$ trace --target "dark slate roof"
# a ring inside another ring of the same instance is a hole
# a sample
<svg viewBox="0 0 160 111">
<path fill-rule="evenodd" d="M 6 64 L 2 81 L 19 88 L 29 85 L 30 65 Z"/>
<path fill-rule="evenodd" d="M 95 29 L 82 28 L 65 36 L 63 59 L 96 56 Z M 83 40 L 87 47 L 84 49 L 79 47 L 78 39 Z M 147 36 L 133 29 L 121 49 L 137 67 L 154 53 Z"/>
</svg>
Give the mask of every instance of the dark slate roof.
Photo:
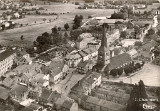
<svg viewBox="0 0 160 111">
<path fill-rule="evenodd" d="M 88 98 L 88 96 L 86 95 L 81 95 L 80 98 L 82 101 L 86 101 Z"/>
<path fill-rule="evenodd" d="M 39 105 L 35 103 L 31 103 L 31 105 L 27 107 L 24 108 L 23 111 L 33 111 L 38 109 L 42 107 L 42 106 Z"/>
<path fill-rule="evenodd" d="M 90 62 L 88 61 L 80 61 L 77 66 L 78 67 L 82 67 L 82 68 L 86 67 L 86 65 Z"/>
<path fill-rule="evenodd" d="M 64 67 L 64 63 L 60 61 L 52 61 L 49 66 L 50 69 L 53 70 L 58 68 L 62 69 Z"/>
<path fill-rule="evenodd" d="M 14 82 L 14 80 L 9 77 L 5 78 L 3 81 L 3 85 L 5 85 L 5 86 L 10 88 L 13 84 Z"/>
<path fill-rule="evenodd" d="M 63 102 L 62 107 L 70 110 L 71 106 L 72 108 L 73 102 L 71 101 L 64 101 L 64 104 Z"/>
<path fill-rule="evenodd" d="M 6 89 L 2 87 L 0 87 L 0 99 L 6 100 L 9 96 L 9 90 Z"/>
<path fill-rule="evenodd" d="M 0 61 L 2 61 L 11 55 L 15 53 L 15 51 L 11 49 L 8 49 L 6 50 L 1 53 L 0 54 Z"/>
<path fill-rule="evenodd" d="M 122 54 L 115 56 L 110 59 L 110 63 L 108 67 L 109 69 L 107 70 L 111 70 L 116 68 L 122 65 L 131 61 L 132 60 L 129 54 L 127 53 L 122 53 Z"/>
<path fill-rule="evenodd" d="M 22 94 L 28 90 L 27 86 L 19 84 L 16 84 L 16 86 L 15 84 L 11 90 L 11 94 L 12 93 L 16 94 L 18 96 Z M 15 93 L 15 92 L 16 92 L 17 93 Z"/>
<path fill-rule="evenodd" d="M 48 101 L 52 102 L 53 101 L 54 102 L 58 100 L 61 96 L 61 94 L 56 91 L 53 91 L 50 96 L 49 95 Z"/>
<path fill-rule="evenodd" d="M 40 97 L 40 98 L 46 100 L 48 99 L 52 92 L 52 91 L 44 88 L 42 89 L 42 93 Z"/>
</svg>

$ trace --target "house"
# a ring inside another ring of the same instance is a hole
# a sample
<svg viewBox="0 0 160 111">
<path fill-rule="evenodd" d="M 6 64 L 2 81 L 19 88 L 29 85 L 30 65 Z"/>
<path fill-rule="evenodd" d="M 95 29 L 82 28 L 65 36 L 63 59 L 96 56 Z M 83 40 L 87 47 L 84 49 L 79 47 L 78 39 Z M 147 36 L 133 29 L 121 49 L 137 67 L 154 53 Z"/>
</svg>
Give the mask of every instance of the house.
<svg viewBox="0 0 160 111">
<path fill-rule="evenodd" d="M 40 105 L 35 103 L 31 103 L 29 106 L 25 107 L 22 111 L 39 111 L 43 110 L 43 106 Z"/>
<path fill-rule="evenodd" d="M 52 61 L 50 65 L 48 66 L 50 71 L 50 81 L 49 79 L 50 84 L 56 84 L 60 81 L 66 76 L 67 76 L 69 72 L 69 69 L 68 64 L 67 66 L 64 62 L 58 61 Z"/>
<path fill-rule="evenodd" d="M 73 101 L 67 101 L 69 100 L 65 101 L 64 101 L 61 107 L 61 110 L 64 111 L 78 111 L 78 104 Z"/>
<path fill-rule="evenodd" d="M 11 77 L 6 77 L 2 82 L 2 83 L 5 87 L 10 88 L 14 85 L 15 82 L 14 79 L 10 78 Z"/>
<path fill-rule="evenodd" d="M 21 15 L 17 12 L 15 13 L 14 14 L 15 19 L 16 18 L 20 18 Z"/>
<path fill-rule="evenodd" d="M 72 52 L 67 55 L 66 56 L 65 60 L 68 66 L 73 68 L 77 66 L 78 64 L 82 59 L 80 55 L 79 55 L 77 51 L 76 52 Z"/>
<path fill-rule="evenodd" d="M 17 61 L 17 65 L 22 64 L 32 64 L 32 59 L 31 59 L 29 54 L 23 49 L 19 50 L 17 50 L 17 56 L 18 60 Z"/>
<path fill-rule="evenodd" d="M 20 102 L 26 100 L 27 96 L 28 96 L 29 90 L 26 84 L 22 83 L 17 83 L 19 84 L 15 84 L 11 89 L 10 94 L 12 100 L 16 102 Z"/>
<path fill-rule="evenodd" d="M 14 50 L 12 49 L 7 49 L 5 50 L 1 50 L 0 53 L 0 76 L 1 76 L 11 69 L 11 68 L 13 64 L 13 60 L 16 56 L 16 54 Z"/>
<path fill-rule="evenodd" d="M 112 91 L 108 89 L 100 88 L 95 88 L 97 89 L 92 89 L 91 95 L 99 99 L 101 99 L 114 102 L 119 104 L 126 105 L 130 97 L 130 95 L 128 94 L 123 93 L 125 92 L 118 92 Z"/>
<path fill-rule="evenodd" d="M 83 95 L 82 94 L 79 98 L 78 104 L 80 105 L 85 109 L 92 111 L 125 111 L 126 107 L 127 106 L 116 103 L 100 99 L 99 99 L 95 97 Z"/>
<path fill-rule="evenodd" d="M 2 102 L 6 102 L 8 100 L 10 91 L 9 90 L 5 88 L 0 86 L 0 101 Z"/>
<path fill-rule="evenodd" d="M 56 110 L 61 110 L 61 107 L 65 100 L 61 97 L 62 98 L 58 98 L 57 101 L 54 102 L 54 106 Z"/>
<path fill-rule="evenodd" d="M 85 60 L 87 61 L 82 61 L 78 64 L 76 69 L 78 73 L 85 74 L 89 71 L 93 69 L 91 68 L 95 65 L 94 64 L 93 62 L 88 60 L 89 61 Z"/>
<path fill-rule="evenodd" d="M 95 87 L 100 85 L 101 83 L 101 74 L 96 72 L 92 72 L 90 73 L 85 77 L 81 79 L 83 80 L 78 81 L 78 83 L 71 88 L 71 92 L 70 93 L 71 97 L 75 98 L 80 95 L 83 94 L 87 95 L 91 94 L 91 89 L 95 88 Z"/>
<path fill-rule="evenodd" d="M 89 48 L 85 48 L 85 49 L 73 52 L 72 52 L 66 56 L 65 60 L 69 67 L 77 67 L 77 65 L 81 62 L 79 61 L 93 60 L 91 59 L 96 58 L 98 53 L 97 48 L 93 47 L 87 47 Z"/>
<path fill-rule="evenodd" d="M 83 37 L 79 37 L 76 42 L 76 48 L 80 50 L 81 49 L 87 48 L 88 47 L 88 43 L 94 42 L 94 40 L 95 42 L 94 37 L 89 37 L 87 38 Z"/>
<path fill-rule="evenodd" d="M 42 92 L 40 96 L 38 101 L 39 101 L 40 104 L 49 105 L 53 104 L 52 105 L 53 107 L 54 102 L 56 102 L 60 97 L 61 99 L 61 94 L 56 91 L 52 91 L 52 89 L 42 88 Z"/>
<path fill-rule="evenodd" d="M 78 51 L 79 55 L 82 57 L 82 61 L 91 60 L 96 57 L 97 57 L 98 52 L 96 48 L 92 47 L 90 47 L 85 49 L 84 49 L 80 51 Z"/>
</svg>

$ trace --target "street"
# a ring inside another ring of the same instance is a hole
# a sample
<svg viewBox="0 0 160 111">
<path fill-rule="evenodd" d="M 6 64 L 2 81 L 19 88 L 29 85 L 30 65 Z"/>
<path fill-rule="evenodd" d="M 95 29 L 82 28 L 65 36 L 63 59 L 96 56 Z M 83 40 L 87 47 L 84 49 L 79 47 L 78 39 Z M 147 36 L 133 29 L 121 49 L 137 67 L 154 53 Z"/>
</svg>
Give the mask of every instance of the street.
<svg viewBox="0 0 160 111">
<path fill-rule="evenodd" d="M 52 89 L 58 91 L 56 92 L 63 93 L 64 95 L 68 95 L 68 93 L 69 93 L 71 88 L 80 80 L 86 75 L 84 75 L 78 74 L 78 73 L 74 71 L 70 71 L 70 72 L 65 79 L 59 82 L 58 84 L 51 86 Z"/>
<path fill-rule="evenodd" d="M 105 78 L 103 78 L 103 81 L 111 81 L 116 82 L 123 81 L 125 83 L 129 83 L 133 84 L 137 83 L 141 80 L 143 80 L 144 84 L 148 86 L 160 86 L 160 66 L 154 65 L 150 63 L 146 63 L 144 66 L 144 68 L 138 72 L 136 72 L 136 74 L 130 78 L 126 77 L 122 77 L 110 79 L 109 80 Z"/>
</svg>

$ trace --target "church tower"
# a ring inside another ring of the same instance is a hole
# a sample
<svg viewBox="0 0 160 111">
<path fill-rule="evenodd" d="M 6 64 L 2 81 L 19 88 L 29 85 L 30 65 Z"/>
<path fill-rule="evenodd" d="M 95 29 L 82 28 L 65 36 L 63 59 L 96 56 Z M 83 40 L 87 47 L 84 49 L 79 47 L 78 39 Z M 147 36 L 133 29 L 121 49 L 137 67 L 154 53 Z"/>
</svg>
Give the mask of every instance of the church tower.
<svg viewBox="0 0 160 111">
<path fill-rule="evenodd" d="M 103 34 L 101 42 L 101 45 L 98 50 L 98 54 L 97 65 L 105 66 L 109 64 L 110 62 L 110 53 L 107 41 L 106 34 L 106 25 L 108 24 L 103 24 Z"/>
</svg>

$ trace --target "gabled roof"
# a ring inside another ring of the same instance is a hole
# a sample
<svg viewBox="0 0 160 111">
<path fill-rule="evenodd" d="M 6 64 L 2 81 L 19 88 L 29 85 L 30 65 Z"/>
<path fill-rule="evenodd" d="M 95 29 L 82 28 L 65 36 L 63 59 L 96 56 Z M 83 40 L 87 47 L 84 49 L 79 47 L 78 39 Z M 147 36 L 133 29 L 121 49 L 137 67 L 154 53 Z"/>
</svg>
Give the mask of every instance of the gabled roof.
<svg viewBox="0 0 160 111">
<path fill-rule="evenodd" d="M 42 93 L 40 97 L 41 99 L 48 100 L 48 99 L 52 92 L 51 90 L 44 88 L 42 89 Z"/>
<path fill-rule="evenodd" d="M 0 99 L 6 100 L 9 96 L 9 93 L 10 91 L 0 86 Z"/>
<path fill-rule="evenodd" d="M 89 98 L 88 97 L 87 95 L 81 95 L 80 98 L 81 100 L 87 102 L 85 101 Z"/>
<path fill-rule="evenodd" d="M 11 93 L 16 95 L 19 96 L 28 90 L 27 86 L 19 84 L 17 84 L 13 86 L 11 90 Z"/>
<path fill-rule="evenodd" d="M 84 57 L 88 55 L 88 54 L 83 51 L 80 51 L 78 52 L 81 57 Z"/>
<path fill-rule="evenodd" d="M 63 68 L 65 64 L 63 62 L 59 61 L 52 61 L 49 66 L 50 69 L 53 70 L 58 68 L 58 66 L 61 70 Z"/>
<path fill-rule="evenodd" d="M 64 101 L 64 103 L 62 105 L 63 108 L 71 110 L 69 109 L 72 107 L 73 103 L 72 101 Z"/>
<path fill-rule="evenodd" d="M 4 85 L 10 88 L 13 84 L 14 82 L 14 80 L 9 77 L 6 77 L 3 81 L 3 85 Z"/>
<path fill-rule="evenodd" d="M 75 53 L 71 53 L 66 56 L 66 59 L 76 59 L 81 58 L 80 53 L 79 55 L 76 51 Z"/>
<path fill-rule="evenodd" d="M 89 96 L 86 101 L 86 102 L 91 103 L 95 105 L 97 105 L 98 102 L 99 104 L 100 99 L 99 99 L 95 97 Z"/>
<path fill-rule="evenodd" d="M 132 60 L 129 54 L 127 53 L 122 53 L 122 54 L 115 56 L 110 59 L 110 64 L 108 66 L 108 70 L 111 70 L 121 66 L 124 64 L 129 62 L 132 61 Z"/>
<path fill-rule="evenodd" d="M 49 102 L 54 102 L 58 100 L 61 96 L 61 94 L 56 91 L 52 91 L 52 92 L 48 99 Z"/>
<path fill-rule="evenodd" d="M 86 76 L 79 81 L 76 85 L 72 87 L 73 92 L 74 90 L 77 91 L 84 93 L 86 88 L 88 88 L 92 87 L 92 85 L 95 81 L 95 79 L 98 79 L 101 75 L 102 74 L 96 72 L 92 72 Z"/>
<path fill-rule="evenodd" d="M 53 77 L 57 75 L 62 72 L 62 69 L 60 68 L 58 68 L 51 71 L 51 76 Z"/>
<path fill-rule="evenodd" d="M 82 61 L 82 60 L 78 63 L 77 67 L 81 67 L 84 68 L 88 65 L 86 64 L 89 64 L 89 61 Z"/>
<path fill-rule="evenodd" d="M 39 106 L 41 105 L 35 103 L 31 103 L 31 105 L 27 107 L 24 108 L 23 111 L 34 111 L 42 107 L 43 106 Z"/>
<path fill-rule="evenodd" d="M 11 55 L 15 53 L 15 51 L 11 49 L 8 49 L 0 53 L 0 61 L 2 61 L 7 58 Z"/>
</svg>

